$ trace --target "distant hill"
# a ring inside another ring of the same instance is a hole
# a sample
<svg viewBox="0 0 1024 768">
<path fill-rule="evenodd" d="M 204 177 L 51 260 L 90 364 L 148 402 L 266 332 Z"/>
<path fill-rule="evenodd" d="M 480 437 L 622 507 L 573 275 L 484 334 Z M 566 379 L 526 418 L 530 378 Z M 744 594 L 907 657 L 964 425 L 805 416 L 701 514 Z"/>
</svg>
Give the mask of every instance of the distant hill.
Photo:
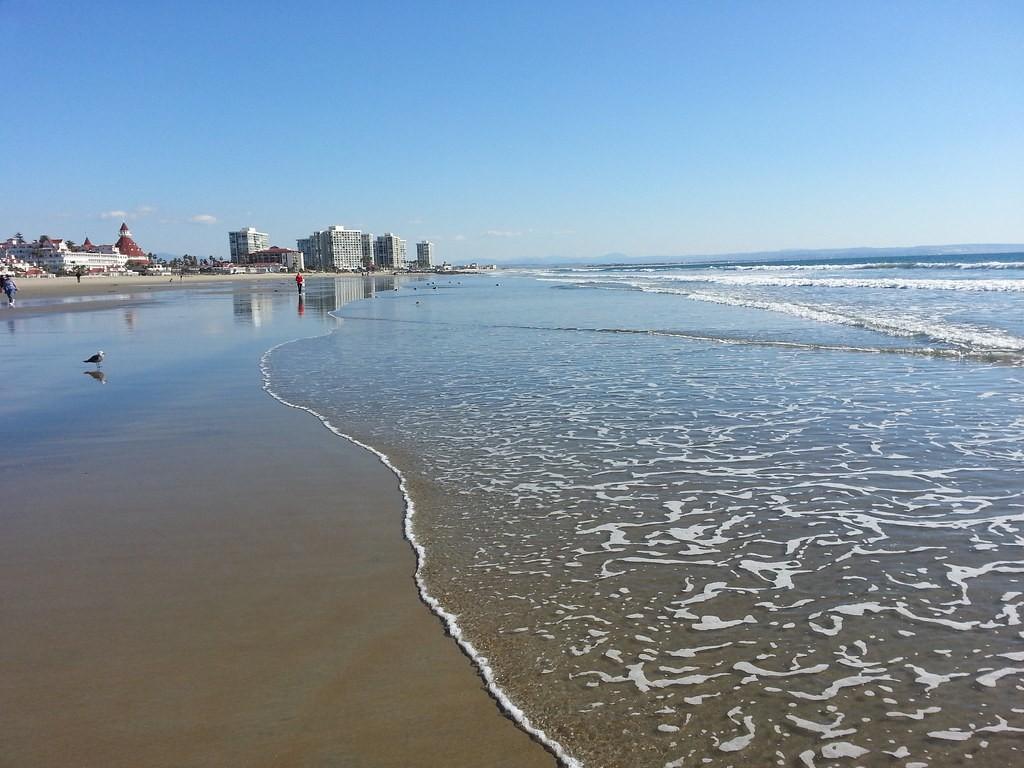
<svg viewBox="0 0 1024 768">
<path fill-rule="evenodd" d="M 519 259 L 507 266 L 569 265 L 574 264 L 600 265 L 617 264 L 710 262 L 733 261 L 790 260 L 860 258 L 886 258 L 915 255 L 924 256 L 961 256 L 991 253 L 996 254 L 1024 252 L 1024 244 L 949 244 L 905 247 L 863 247 L 828 249 L 788 249 L 784 250 L 674 256 L 655 255 L 631 256 L 621 253 L 610 253 L 588 259 L 563 260 L 551 257 L 541 257 Z"/>
</svg>

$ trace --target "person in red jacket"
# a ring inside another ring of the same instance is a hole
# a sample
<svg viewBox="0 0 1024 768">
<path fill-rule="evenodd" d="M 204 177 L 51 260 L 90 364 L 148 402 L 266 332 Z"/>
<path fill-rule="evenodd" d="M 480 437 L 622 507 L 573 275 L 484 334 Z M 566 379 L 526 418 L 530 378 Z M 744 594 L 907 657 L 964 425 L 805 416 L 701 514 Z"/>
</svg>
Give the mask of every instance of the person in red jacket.
<svg viewBox="0 0 1024 768">
<path fill-rule="evenodd" d="M 304 286 L 304 278 L 302 272 L 297 272 L 295 279 L 296 284 L 298 293 L 302 294 Z"/>
</svg>

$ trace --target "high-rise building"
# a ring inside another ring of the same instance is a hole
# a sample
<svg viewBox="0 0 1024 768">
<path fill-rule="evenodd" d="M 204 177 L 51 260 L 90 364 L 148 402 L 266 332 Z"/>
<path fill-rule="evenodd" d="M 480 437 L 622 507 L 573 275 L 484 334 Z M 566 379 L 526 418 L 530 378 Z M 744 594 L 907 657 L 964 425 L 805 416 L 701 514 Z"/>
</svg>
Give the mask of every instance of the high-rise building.
<svg viewBox="0 0 1024 768">
<path fill-rule="evenodd" d="M 391 233 L 386 233 L 376 238 L 374 252 L 376 262 L 378 266 L 387 269 L 397 270 L 406 268 L 406 241 Z"/>
<path fill-rule="evenodd" d="M 361 234 L 362 248 L 362 257 L 364 266 L 377 264 L 374 253 L 374 234 L 365 232 Z"/>
<path fill-rule="evenodd" d="M 259 232 L 251 227 L 242 230 L 229 232 L 230 260 L 234 263 L 241 263 L 248 254 L 268 248 L 270 243 L 268 234 Z"/>
<path fill-rule="evenodd" d="M 417 258 L 416 263 L 419 268 L 428 269 L 432 268 L 434 245 L 428 241 L 422 241 L 417 244 Z"/>
<path fill-rule="evenodd" d="M 357 270 L 361 267 L 363 254 L 362 233 L 358 230 L 346 229 L 342 226 L 335 225 L 320 233 L 320 257 L 324 268 L 342 270 Z"/>
<path fill-rule="evenodd" d="M 297 248 L 303 255 L 303 261 L 306 269 L 315 270 L 323 270 L 324 268 L 321 257 L 320 244 L 320 231 L 311 233 L 310 237 L 297 240 Z"/>
</svg>

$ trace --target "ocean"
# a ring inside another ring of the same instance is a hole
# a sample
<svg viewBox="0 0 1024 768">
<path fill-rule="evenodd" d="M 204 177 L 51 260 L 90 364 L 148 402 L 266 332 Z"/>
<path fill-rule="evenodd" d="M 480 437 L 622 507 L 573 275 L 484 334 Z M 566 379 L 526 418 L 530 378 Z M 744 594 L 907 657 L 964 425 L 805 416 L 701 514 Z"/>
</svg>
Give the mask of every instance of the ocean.
<svg viewBox="0 0 1024 768">
<path fill-rule="evenodd" d="M 853 765 L 1003 765 L 1019 763 L 1024 727 L 1024 253 L 955 258 L 640 265 L 535 269 L 379 283 L 342 298 L 334 282 L 311 283 L 305 303 L 339 318 L 330 334 L 276 346 L 262 360 L 268 391 L 284 402 L 314 412 L 339 433 L 379 453 L 400 475 L 408 501 L 406 532 L 419 554 L 418 588 L 477 664 L 503 707 L 571 766 Z"/>
</svg>

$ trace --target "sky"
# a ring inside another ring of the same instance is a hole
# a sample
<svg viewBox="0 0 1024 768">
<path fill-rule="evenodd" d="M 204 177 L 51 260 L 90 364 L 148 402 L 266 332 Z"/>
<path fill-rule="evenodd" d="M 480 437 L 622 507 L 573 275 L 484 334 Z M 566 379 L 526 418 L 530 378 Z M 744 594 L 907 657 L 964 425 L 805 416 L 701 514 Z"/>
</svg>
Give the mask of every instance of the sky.
<svg viewBox="0 0 1024 768">
<path fill-rule="evenodd" d="M 521 259 L 584 260 L 611 253 L 658 258 L 797 248 L 1024 242 L 1024 1 L 916 2 L 563 1 L 494 3 L 446 2 L 140 2 L 0 0 L 4 116 L 0 123 L 0 239 L 16 232 L 112 243 L 123 219 L 146 251 L 227 257 L 229 230 L 255 226 L 281 247 L 331 224 L 367 231 L 435 242 L 437 260 L 509 263 Z"/>
</svg>

